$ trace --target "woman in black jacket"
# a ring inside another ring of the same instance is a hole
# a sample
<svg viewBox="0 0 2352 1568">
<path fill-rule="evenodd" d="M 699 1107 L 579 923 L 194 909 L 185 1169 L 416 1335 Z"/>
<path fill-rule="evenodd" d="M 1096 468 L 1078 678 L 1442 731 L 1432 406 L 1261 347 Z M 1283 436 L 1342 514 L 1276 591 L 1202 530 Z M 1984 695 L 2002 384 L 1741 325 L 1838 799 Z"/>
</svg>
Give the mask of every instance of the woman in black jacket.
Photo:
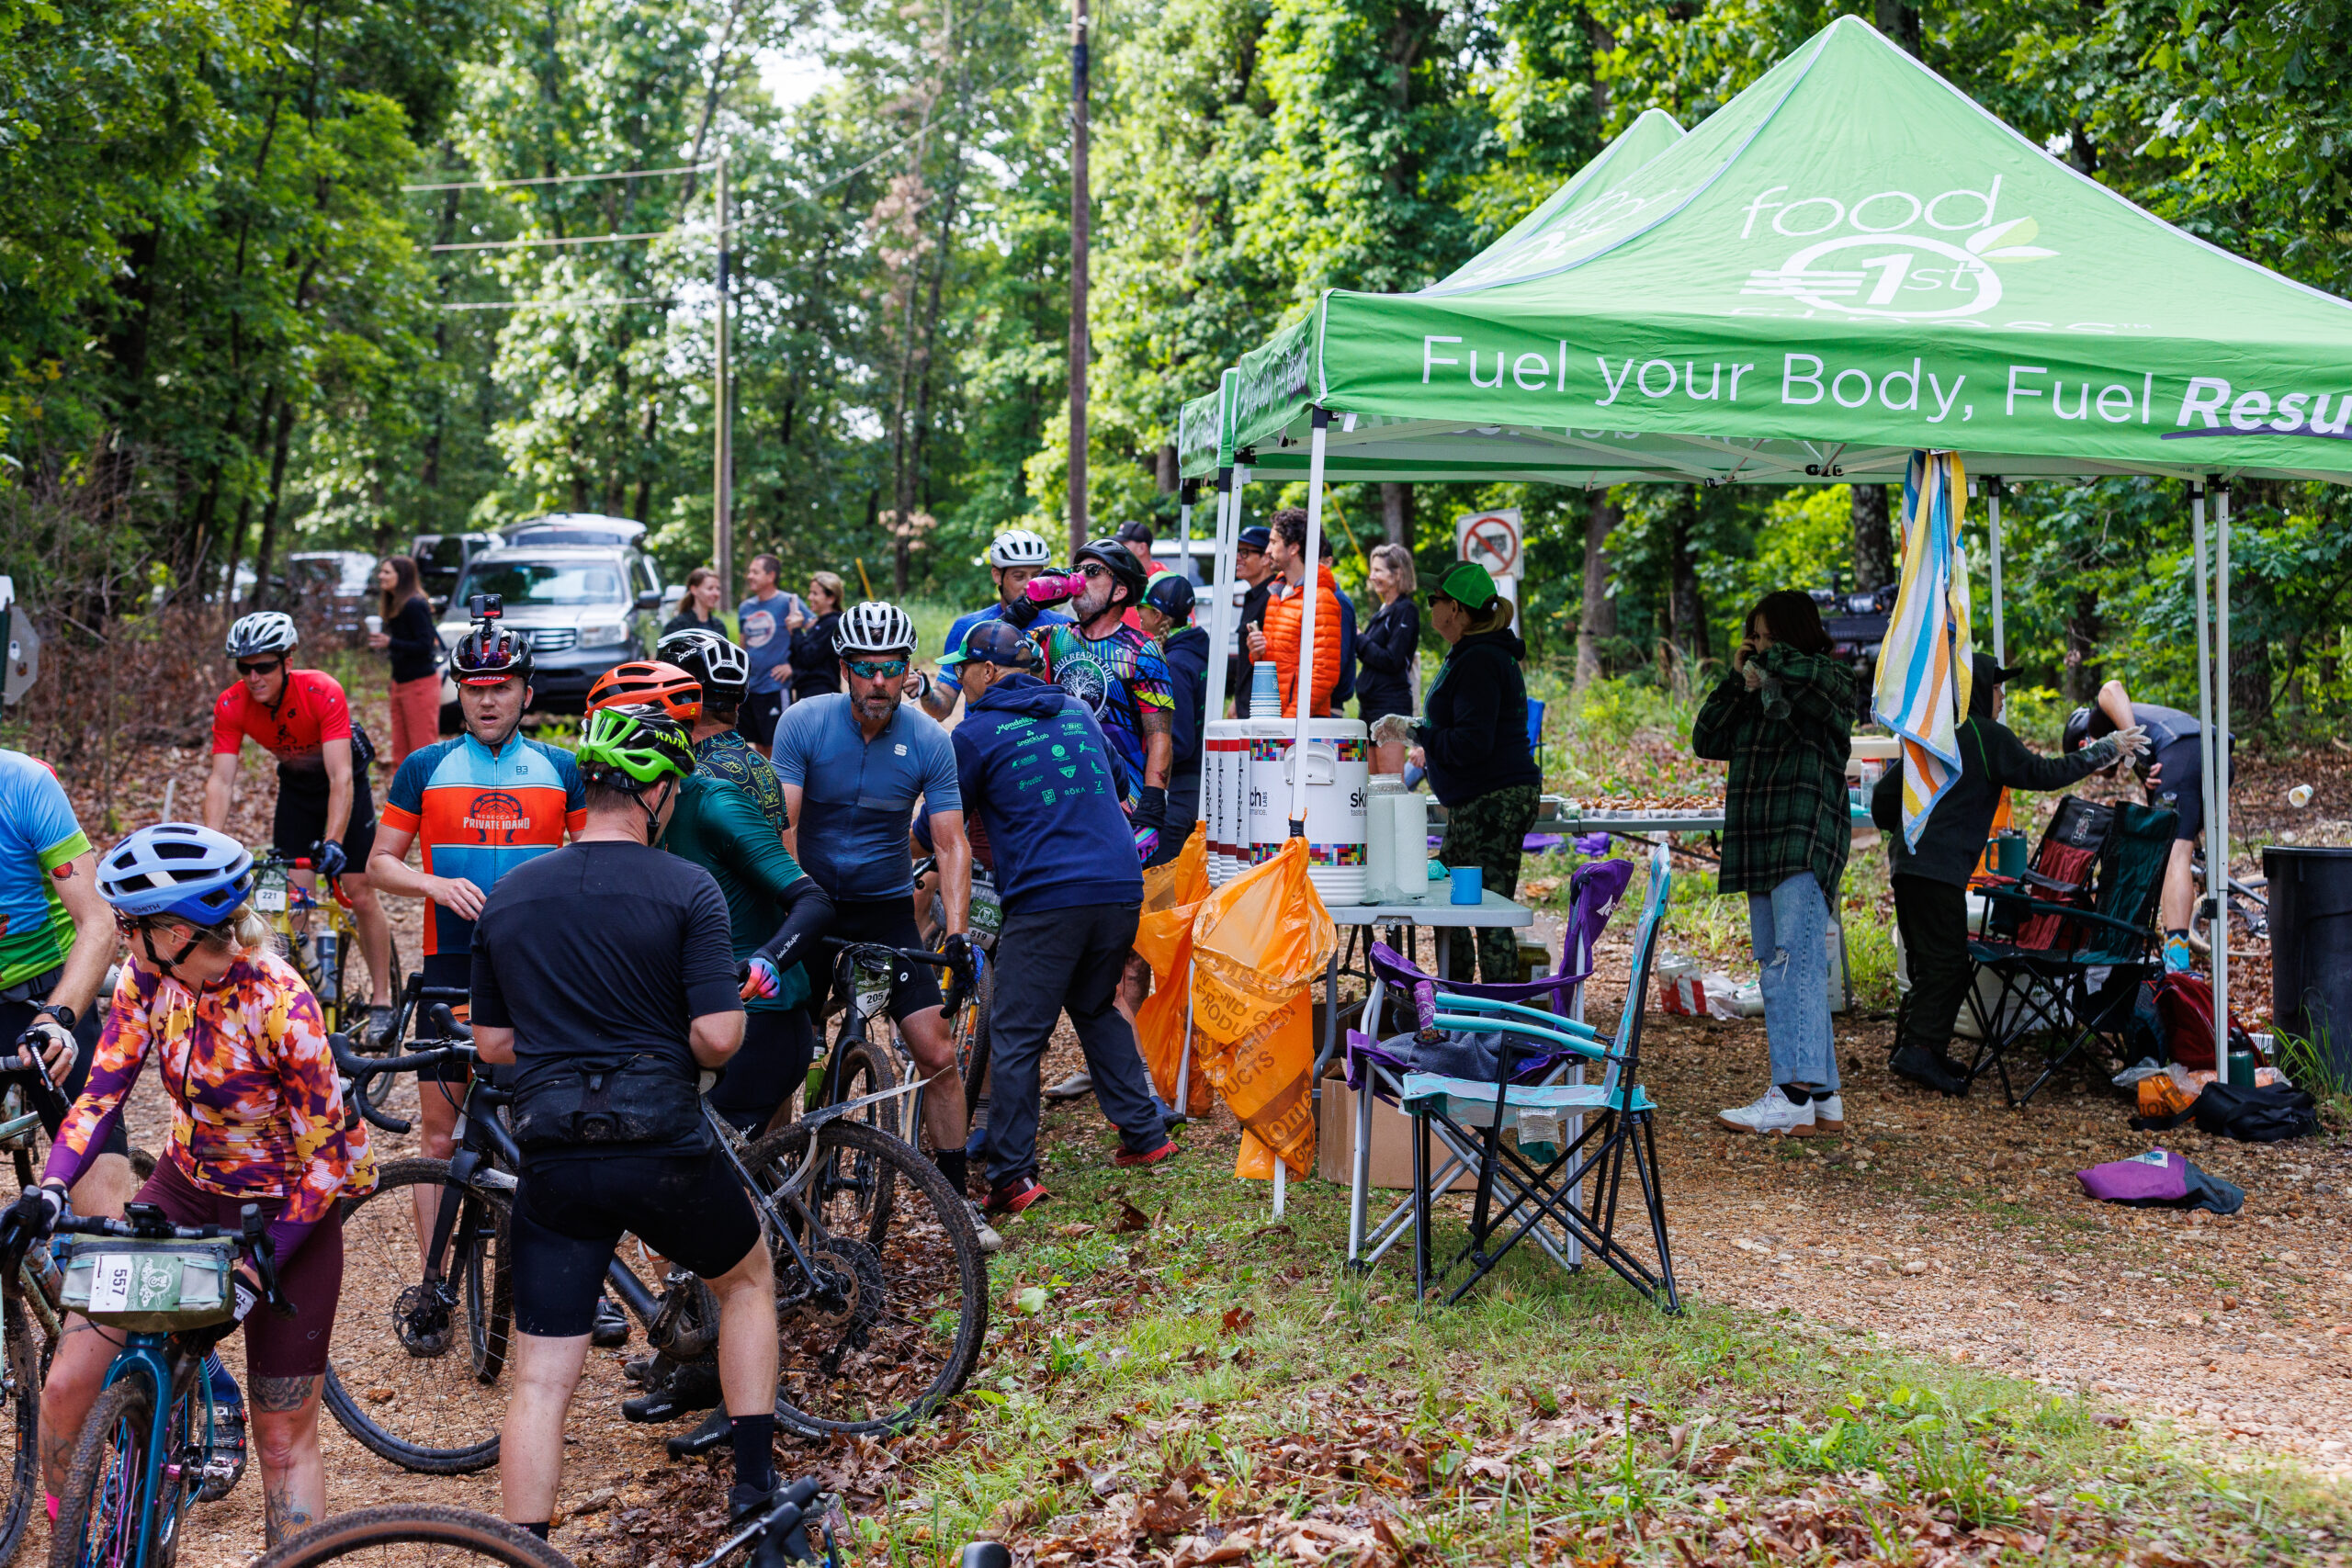
<svg viewBox="0 0 2352 1568">
<path fill-rule="evenodd" d="M 2105 737 L 2067 757 L 2045 758 L 2029 750 L 2000 720 L 2003 682 L 2015 672 L 1979 653 L 1972 656 L 1971 715 L 1956 732 L 1962 770 L 1928 816 L 1916 846 L 1906 845 L 1900 823 L 1903 770 L 1898 762 L 1872 792 L 1872 818 L 1887 836 L 1895 913 L 1910 984 L 1890 1066 L 1895 1074 L 1947 1094 L 1964 1093 L 1967 1074 L 1945 1054 L 1972 979 L 1965 901 L 1966 884 L 1984 850 L 2003 788 L 2045 792 L 2063 789 L 2146 746 L 2145 732 L 2137 727 Z"/>
<path fill-rule="evenodd" d="M 806 597 L 812 615 L 805 618 L 797 611 L 787 616 L 786 627 L 790 639 L 787 659 L 790 670 L 789 687 L 793 701 L 840 691 L 839 655 L 833 645 L 846 588 L 840 575 L 820 570 L 810 575 Z"/>
<path fill-rule="evenodd" d="M 1354 642 L 1358 670 L 1355 685 L 1359 716 L 1368 726 L 1391 714 L 1409 716 L 1413 713 L 1412 674 L 1418 656 L 1419 617 L 1414 596 L 1418 582 L 1411 556 L 1401 545 L 1383 544 L 1371 552 L 1369 583 L 1382 605 L 1362 627 Z M 1392 742 L 1374 745 L 1372 770 L 1375 773 L 1400 773 L 1404 764 L 1404 746 Z"/>
<path fill-rule="evenodd" d="M 1424 722 L 1413 728 L 1413 761 L 1426 769 L 1432 792 L 1449 814 L 1440 857 L 1448 867 L 1478 865 L 1484 888 L 1508 897 L 1515 893 L 1525 838 L 1538 812 L 1542 777 L 1529 744 L 1522 642 L 1510 629 L 1516 607 L 1500 595 L 1486 569 L 1464 561 L 1451 568 L 1430 597 L 1431 624 L 1451 649 L 1426 695 Z M 1519 980 L 1516 934 L 1506 928 L 1481 931 L 1476 946 L 1478 978 L 1489 983 Z M 1458 943 L 1449 949 L 1451 978 L 1470 979 L 1469 966 Z"/>
<path fill-rule="evenodd" d="M 423 591 L 414 559 L 404 555 L 385 558 L 379 570 L 381 628 L 368 635 L 369 648 L 389 652 L 390 666 L 390 708 L 391 742 L 389 766 L 395 771 L 407 754 L 436 741 L 439 723 L 441 646 L 429 601 Z"/>
</svg>

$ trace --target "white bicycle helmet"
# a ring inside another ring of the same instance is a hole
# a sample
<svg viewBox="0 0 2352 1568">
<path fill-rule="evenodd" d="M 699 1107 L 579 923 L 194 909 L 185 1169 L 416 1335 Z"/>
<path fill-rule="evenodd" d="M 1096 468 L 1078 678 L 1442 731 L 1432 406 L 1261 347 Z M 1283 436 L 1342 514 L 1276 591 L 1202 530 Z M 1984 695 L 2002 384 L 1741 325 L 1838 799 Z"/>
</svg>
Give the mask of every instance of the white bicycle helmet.
<svg viewBox="0 0 2352 1568">
<path fill-rule="evenodd" d="M 226 653 L 233 660 L 289 652 L 300 644 L 300 633 L 289 615 L 273 610 L 245 615 L 232 624 L 226 637 Z"/>
<path fill-rule="evenodd" d="M 706 696 L 724 702 L 741 702 L 747 695 L 751 671 L 749 654 L 720 633 L 703 627 L 687 627 L 662 637 L 658 646 L 658 655 L 695 677 L 703 687 Z"/>
<path fill-rule="evenodd" d="M 842 615 L 836 633 L 835 648 L 842 654 L 902 653 L 910 657 L 918 641 L 912 619 L 902 610 L 888 602 L 869 600 L 855 604 Z"/>
<path fill-rule="evenodd" d="M 1045 567 L 1050 561 L 1050 548 L 1043 537 L 1026 529 L 1013 528 L 998 535 L 989 547 L 986 555 L 987 563 L 993 568 Z"/>
</svg>

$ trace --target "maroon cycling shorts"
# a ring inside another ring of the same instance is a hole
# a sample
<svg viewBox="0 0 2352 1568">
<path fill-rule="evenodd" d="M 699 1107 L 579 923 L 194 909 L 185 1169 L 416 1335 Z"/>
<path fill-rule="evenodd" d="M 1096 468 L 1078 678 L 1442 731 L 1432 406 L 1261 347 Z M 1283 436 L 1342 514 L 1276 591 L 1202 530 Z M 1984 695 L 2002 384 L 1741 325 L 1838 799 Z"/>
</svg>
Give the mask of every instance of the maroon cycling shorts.
<svg viewBox="0 0 2352 1568">
<path fill-rule="evenodd" d="M 248 1377 L 311 1377 L 325 1371 L 344 1269 L 344 1239 L 339 1208 L 311 1230 L 290 1261 L 279 1272 L 280 1292 L 297 1309 L 292 1318 L 282 1317 L 265 1304 L 257 1304 L 243 1321 Z M 273 1221 L 285 1206 L 285 1199 L 225 1196 L 198 1187 L 181 1168 L 175 1145 L 141 1189 L 134 1201 L 157 1205 L 175 1224 L 185 1226 L 216 1225 L 234 1235 L 242 1224 L 240 1210 L 246 1201 L 258 1203 L 264 1222 Z"/>
</svg>

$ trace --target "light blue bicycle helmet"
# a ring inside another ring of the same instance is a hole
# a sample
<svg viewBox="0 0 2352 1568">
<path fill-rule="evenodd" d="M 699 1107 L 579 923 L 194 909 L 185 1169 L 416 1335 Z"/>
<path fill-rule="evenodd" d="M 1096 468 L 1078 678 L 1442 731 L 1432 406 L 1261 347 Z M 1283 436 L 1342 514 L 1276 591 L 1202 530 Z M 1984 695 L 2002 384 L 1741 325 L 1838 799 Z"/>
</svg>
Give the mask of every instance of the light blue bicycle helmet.
<svg viewBox="0 0 2352 1568">
<path fill-rule="evenodd" d="M 237 840 L 222 832 L 193 823 L 174 822 L 141 829 L 127 836 L 99 861 L 97 881 L 102 897 L 119 912 L 135 918 L 164 916 L 208 928 L 223 922 L 245 901 L 253 887 L 252 856 Z"/>
</svg>

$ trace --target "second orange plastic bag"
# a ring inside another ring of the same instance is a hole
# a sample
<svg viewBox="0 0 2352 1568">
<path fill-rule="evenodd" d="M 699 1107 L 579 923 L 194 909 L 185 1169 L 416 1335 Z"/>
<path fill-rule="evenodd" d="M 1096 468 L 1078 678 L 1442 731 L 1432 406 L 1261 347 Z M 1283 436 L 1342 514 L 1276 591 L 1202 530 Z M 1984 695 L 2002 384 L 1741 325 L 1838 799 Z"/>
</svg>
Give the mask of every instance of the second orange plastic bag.
<svg viewBox="0 0 2352 1568">
<path fill-rule="evenodd" d="M 1186 1018 L 1186 976 L 1192 955 L 1192 927 L 1200 904 L 1208 895 L 1204 832 L 1197 825 L 1176 860 L 1144 873 L 1145 895 L 1135 946 L 1153 972 L 1152 991 L 1135 1018 L 1137 1043 L 1158 1093 L 1171 1106 L 1177 1101 Z M 1215 1107 L 1213 1088 L 1199 1066 L 1197 1042 L 1188 1104 L 1182 1108 L 1186 1116 L 1204 1116 Z"/>
<path fill-rule="evenodd" d="M 1312 988 L 1336 945 L 1336 930 L 1309 875 L 1306 844 L 1295 838 L 1272 858 L 1210 893 L 1194 914 L 1192 931 L 1195 1064 L 1243 1123 L 1299 1178 L 1311 1175 L 1315 1158 L 1315 1118 L 1310 1094 L 1314 1050 Z"/>
</svg>

